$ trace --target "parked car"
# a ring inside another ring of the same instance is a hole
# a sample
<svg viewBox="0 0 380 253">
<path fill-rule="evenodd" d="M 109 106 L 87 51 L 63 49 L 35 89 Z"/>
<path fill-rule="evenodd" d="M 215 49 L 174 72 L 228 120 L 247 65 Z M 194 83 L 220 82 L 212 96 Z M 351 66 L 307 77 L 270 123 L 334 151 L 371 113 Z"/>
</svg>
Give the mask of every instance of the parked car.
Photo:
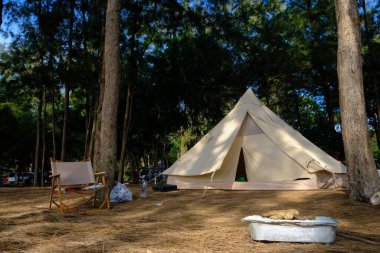
<svg viewBox="0 0 380 253">
<path fill-rule="evenodd" d="M 32 172 L 27 172 L 23 179 L 23 183 L 29 185 L 31 185 L 33 183 L 34 177 L 34 173 Z"/>
<path fill-rule="evenodd" d="M 8 177 L 8 183 L 17 183 L 19 180 L 19 176 L 17 172 L 11 172 Z"/>
<path fill-rule="evenodd" d="M 34 173 L 30 172 L 23 173 L 17 172 L 11 172 L 8 177 L 8 183 L 17 183 L 28 184 L 28 185 L 32 183 L 34 178 Z"/>
<path fill-rule="evenodd" d="M 8 178 L 6 177 L 2 177 L 2 183 L 4 184 L 8 183 Z"/>
</svg>

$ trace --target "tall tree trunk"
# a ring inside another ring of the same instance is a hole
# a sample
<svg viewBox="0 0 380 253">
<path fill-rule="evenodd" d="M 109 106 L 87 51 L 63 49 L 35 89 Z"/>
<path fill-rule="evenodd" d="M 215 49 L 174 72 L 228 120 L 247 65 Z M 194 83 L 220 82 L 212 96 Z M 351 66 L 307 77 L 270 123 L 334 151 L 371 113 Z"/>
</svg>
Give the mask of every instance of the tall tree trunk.
<svg viewBox="0 0 380 253">
<path fill-rule="evenodd" d="M 89 148 L 91 136 L 91 132 L 93 116 L 93 106 L 94 106 L 91 102 L 91 96 L 89 87 L 85 86 L 85 91 L 86 97 L 85 95 L 86 105 L 86 116 L 85 133 L 84 154 L 84 159 L 90 158 L 88 157 L 90 156 L 89 152 Z M 88 0 L 81 0 L 80 4 L 81 14 L 82 23 L 82 27 L 83 41 L 82 39 L 83 46 L 83 50 L 86 55 L 88 54 L 87 49 L 87 28 L 86 13 L 88 4 Z"/>
<path fill-rule="evenodd" d="M 101 60 L 101 67 L 99 75 L 99 90 L 98 101 L 95 106 L 96 110 L 94 117 L 90 144 L 89 153 L 92 154 L 93 158 L 93 163 L 94 167 L 96 170 L 101 169 L 102 164 L 101 163 L 100 153 L 101 151 L 101 142 L 100 135 L 102 120 L 101 116 L 103 103 L 104 94 L 105 80 L 105 69 L 104 60 L 105 59 Z M 100 55 L 102 56 L 105 54 L 103 53 Z"/>
<path fill-rule="evenodd" d="M 132 87 L 131 83 L 128 87 L 126 102 L 125 115 L 124 114 L 123 133 L 121 149 L 120 164 L 118 179 L 118 182 L 123 183 L 125 167 L 126 153 L 127 142 L 130 123 L 131 118 L 132 100 Z"/>
<path fill-rule="evenodd" d="M 159 145 L 158 143 L 156 148 L 155 144 L 156 145 L 154 140 L 152 140 L 152 152 L 153 168 L 155 169 L 157 167 L 160 155 L 159 154 Z"/>
<path fill-rule="evenodd" d="M 35 147 L 34 168 L 34 179 L 33 186 L 36 187 L 38 186 L 39 172 L 39 168 L 40 148 L 41 130 L 41 126 L 43 95 L 43 86 L 41 82 L 39 87 L 38 94 L 38 107 L 37 112 L 36 133 L 36 143 Z M 39 40 L 42 45 L 43 34 L 42 36 L 42 0 L 39 0 L 38 5 L 38 16 L 39 36 Z M 44 65 L 43 49 L 41 45 L 40 45 L 39 49 L 39 53 L 40 67 L 42 68 Z M 42 78 L 42 73 L 41 75 L 41 80 Z"/>
<path fill-rule="evenodd" d="M 101 140 L 100 139 L 101 119 L 101 115 L 103 99 L 104 95 L 105 75 L 104 54 L 105 32 L 105 17 L 102 21 L 101 41 L 99 59 L 100 71 L 99 69 L 98 83 L 99 87 L 98 88 L 97 98 L 95 102 L 92 129 L 90 142 L 89 149 L 89 153 L 92 158 L 93 168 L 96 170 L 101 170 L 100 155 Z"/>
<path fill-rule="evenodd" d="M 139 175 L 137 167 L 139 167 L 135 164 L 137 163 L 136 161 L 137 159 L 131 154 L 129 154 L 129 158 L 128 158 L 131 168 L 131 178 L 134 183 L 138 183 L 139 179 Z"/>
<path fill-rule="evenodd" d="M 55 93 L 53 85 L 51 88 L 51 96 L 52 102 L 51 100 L 52 106 L 52 141 L 52 153 L 53 159 L 56 159 L 56 139 L 55 137 L 56 133 L 56 129 L 55 112 L 56 114 L 55 107 Z"/>
<path fill-rule="evenodd" d="M 300 109 L 301 109 L 300 103 L 300 99 L 298 94 L 297 93 L 296 89 L 295 88 L 292 92 L 292 99 L 294 102 L 294 111 L 295 117 L 297 121 L 294 125 L 294 127 L 298 130 L 300 130 L 302 126 L 303 122 L 303 118 L 302 120 Z"/>
<path fill-rule="evenodd" d="M 75 4 L 75 0 L 71 0 L 70 3 L 70 7 L 69 28 L 68 49 L 67 73 L 68 77 L 68 81 L 65 88 L 64 109 L 64 116 L 62 132 L 61 161 L 64 161 L 66 157 L 66 147 L 67 137 L 69 110 L 69 98 L 70 90 L 72 87 L 72 75 L 71 71 L 72 67 L 71 65 L 72 57 L 72 48 L 73 32 L 74 16 Z"/>
<path fill-rule="evenodd" d="M 65 88 L 64 105 L 64 115 L 62 132 L 61 151 L 61 153 L 60 160 L 63 161 L 65 160 L 66 152 L 65 154 L 67 135 L 67 128 L 68 120 L 69 102 L 69 89 L 67 84 Z"/>
<path fill-rule="evenodd" d="M 84 159 L 85 159 L 91 156 L 89 153 L 90 144 L 91 134 L 93 122 L 93 113 L 92 109 L 93 107 L 90 103 L 90 94 L 89 96 L 88 91 L 86 88 L 86 115 L 85 134 L 84 155 Z"/>
<path fill-rule="evenodd" d="M 334 110 L 333 97 L 333 93 L 331 92 L 329 82 L 326 80 L 322 80 L 322 87 L 323 93 L 325 100 L 326 105 L 327 121 L 328 124 L 330 129 L 333 131 L 335 131 L 335 126 L 333 108 Z M 321 70 L 321 75 L 324 75 L 322 71 Z"/>
<path fill-rule="evenodd" d="M 128 69 L 129 79 L 129 83 L 127 91 L 125 111 L 123 127 L 123 132 L 121 148 L 120 161 L 120 166 L 118 178 L 118 182 L 123 182 L 123 177 L 125 169 L 126 149 L 129 129 L 131 118 L 133 95 L 134 86 L 136 86 L 138 75 L 138 69 L 137 64 L 135 46 L 136 48 L 136 36 L 138 28 L 137 26 L 139 14 L 139 8 L 135 8 L 133 11 L 133 21 L 131 29 L 130 48 L 130 53 L 128 61 L 129 68 Z"/>
<path fill-rule="evenodd" d="M 42 149 L 41 168 L 41 187 L 45 186 L 44 185 L 44 174 L 46 150 L 46 130 L 47 112 L 47 108 L 46 110 L 47 104 L 47 99 L 46 90 L 44 91 L 43 100 L 43 116 L 42 135 Z"/>
<path fill-rule="evenodd" d="M 165 168 L 168 168 L 169 166 L 169 164 L 167 154 L 167 143 L 163 143 L 163 156 L 165 164 Z"/>
<path fill-rule="evenodd" d="M 53 38 L 50 38 L 49 43 L 49 53 L 48 66 L 49 76 L 50 90 L 51 100 L 52 114 L 51 118 L 52 128 L 52 155 L 53 159 L 56 159 L 56 140 L 55 136 L 56 132 L 55 111 L 55 93 L 53 77 L 53 52 L 52 48 Z"/>
<path fill-rule="evenodd" d="M 36 187 L 38 186 L 39 172 L 39 168 L 40 148 L 40 143 L 41 135 L 40 137 L 41 132 L 42 104 L 42 91 L 43 89 L 42 84 L 39 88 L 38 97 L 38 108 L 37 113 L 36 132 L 36 143 L 35 148 L 34 167 L 34 179 L 33 186 Z"/>
<path fill-rule="evenodd" d="M 371 150 L 369 139 L 368 123 L 366 113 L 363 85 L 361 47 L 360 31 L 358 10 L 357 5 L 355 0 L 336 0 L 335 2 L 338 32 L 338 54 L 337 59 L 342 126 L 342 132 L 346 159 L 347 163 L 351 198 L 362 201 L 368 201 L 374 192 L 380 189 L 380 179 L 377 173 Z"/>
<path fill-rule="evenodd" d="M 109 181 L 111 188 L 114 183 L 117 160 L 117 114 L 119 98 L 120 74 L 120 59 L 119 38 L 120 30 L 119 26 L 120 14 L 120 0 L 108 0 L 106 15 L 105 36 L 104 58 L 105 76 L 104 97 L 102 103 L 101 119 L 100 140 L 101 144 L 100 151 L 100 162 L 103 168 L 110 168 L 110 177 Z"/>
</svg>

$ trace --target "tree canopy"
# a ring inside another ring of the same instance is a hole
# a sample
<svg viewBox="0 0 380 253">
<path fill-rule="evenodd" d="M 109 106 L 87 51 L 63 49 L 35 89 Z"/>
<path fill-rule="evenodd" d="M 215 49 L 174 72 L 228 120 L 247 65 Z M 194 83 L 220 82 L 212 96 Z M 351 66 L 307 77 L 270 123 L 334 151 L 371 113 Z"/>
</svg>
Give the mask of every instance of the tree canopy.
<svg viewBox="0 0 380 253">
<path fill-rule="evenodd" d="M 252 88 L 264 103 L 307 138 L 338 159 L 344 160 L 340 121 L 337 70 L 337 28 L 333 1 L 302 0 L 234 1 L 195 0 L 191 1 L 174 0 L 148 1 L 120 0 L 120 39 L 121 69 L 117 124 L 117 159 L 121 157 L 123 128 L 127 135 L 125 158 L 131 169 L 136 172 L 141 161 L 153 165 L 160 161 L 168 165 L 174 162 L 179 155 L 190 147 L 225 115 L 248 87 Z M 3 0 L 1 36 L 4 42 L 1 47 L 0 66 L 0 166 L 26 168 L 32 163 L 37 172 L 48 171 L 48 157 L 60 158 L 64 148 L 64 160 L 77 160 L 93 156 L 99 97 L 101 93 L 105 27 L 106 1 L 96 0 L 29 0 L 17 1 Z M 379 93 L 378 89 L 380 41 L 380 4 L 373 1 L 360 1 L 360 12 L 364 66 L 363 73 L 368 119 L 375 156 L 379 157 Z"/>
</svg>

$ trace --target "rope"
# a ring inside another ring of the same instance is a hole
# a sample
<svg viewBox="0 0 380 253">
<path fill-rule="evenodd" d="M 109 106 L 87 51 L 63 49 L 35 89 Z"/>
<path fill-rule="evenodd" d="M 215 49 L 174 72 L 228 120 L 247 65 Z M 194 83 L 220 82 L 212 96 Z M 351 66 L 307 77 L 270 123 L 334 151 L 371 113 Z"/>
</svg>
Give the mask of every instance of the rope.
<svg viewBox="0 0 380 253">
<path fill-rule="evenodd" d="M 337 236 L 338 235 L 345 238 L 353 240 L 359 241 L 373 245 L 380 245 L 380 242 L 371 240 L 357 236 L 354 235 L 341 232 L 337 232 Z"/>
</svg>

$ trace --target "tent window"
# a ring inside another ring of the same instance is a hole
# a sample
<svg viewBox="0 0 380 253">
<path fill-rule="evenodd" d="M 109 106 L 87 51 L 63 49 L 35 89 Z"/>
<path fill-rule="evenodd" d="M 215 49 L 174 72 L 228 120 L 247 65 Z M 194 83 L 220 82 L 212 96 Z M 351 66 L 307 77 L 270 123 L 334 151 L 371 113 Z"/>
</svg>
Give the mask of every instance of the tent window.
<svg viewBox="0 0 380 253">
<path fill-rule="evenodd" d="M 238 164 L 237 168 L 236 173 L 235 181 L 241 182 L 245 182 L 249 180 L 247 180 L 246 168 L 244 158 L 243 149 L 241 149 L 240 152 Z"/>
</svg>

